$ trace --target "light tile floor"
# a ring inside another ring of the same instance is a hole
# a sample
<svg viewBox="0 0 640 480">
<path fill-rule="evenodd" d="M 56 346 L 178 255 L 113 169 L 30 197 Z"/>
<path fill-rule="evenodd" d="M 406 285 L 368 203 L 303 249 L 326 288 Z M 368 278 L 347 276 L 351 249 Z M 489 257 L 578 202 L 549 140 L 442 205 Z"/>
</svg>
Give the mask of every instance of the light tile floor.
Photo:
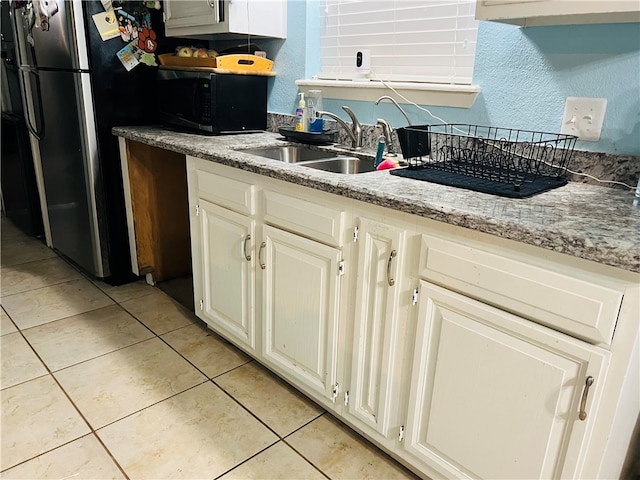
<svg viewBox="0 0 640 480">
<path fill-rule="evenodd" d="M 1 431 L 0 479 L 104 479 L 111 478 L 156 479 L 180 478 L 189 479 L 375 479 L 414 478 L 410 473 L 227 342 L 208 330 L 194 315 L 158 289 L 141 282 L 116 287 L 88 279 L 37 240 L 25 236 L 3 216 L 1 225 L 0 344 Z"/>
</svg>

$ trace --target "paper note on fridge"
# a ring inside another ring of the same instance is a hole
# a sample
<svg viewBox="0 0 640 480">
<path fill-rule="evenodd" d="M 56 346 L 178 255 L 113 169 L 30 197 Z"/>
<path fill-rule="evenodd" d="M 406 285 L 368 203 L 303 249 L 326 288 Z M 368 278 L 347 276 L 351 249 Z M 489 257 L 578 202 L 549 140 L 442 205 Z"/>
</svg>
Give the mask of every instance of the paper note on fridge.
<svg viewBox="0 0 640 480">
<path fill-rule="evenodd" d="M 119 59 L 128 72 L 135 67 L 140 64 L 140 60 L 145 52 L 139 48 L 137 40 L 135 40 L 124 47 L 119 51 L 116 54 Z"/>
<path fill-rule="evenodd" d="M 120 36 L 119 26 L 113 11 L 108 11 L 95 14 L 92 17 L 97 29 L 103 41 L 118 37 Z"/>
</svg>

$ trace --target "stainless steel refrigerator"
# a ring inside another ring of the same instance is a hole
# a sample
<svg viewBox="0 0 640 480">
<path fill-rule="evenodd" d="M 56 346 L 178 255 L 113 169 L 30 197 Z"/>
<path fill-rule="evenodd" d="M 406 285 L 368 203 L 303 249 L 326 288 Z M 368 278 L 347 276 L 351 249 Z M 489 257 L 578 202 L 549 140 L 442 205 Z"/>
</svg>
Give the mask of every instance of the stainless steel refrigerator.
<svg viewBox="0 0 640 480">
<path fill-rule="evenodd" d="M 131 279 L 126 222 L 117 139 L 110 132 L 114 125 L 154 124 L 152 100 L 156 74 L 156 68 L 140 65 L 128 72 L 115 55 L 126 44 L 119 38 L 103 41 L 90 16 L 104 11 L 101 1 L 51 1 L 38 3 L 53 8 L 47 30 L 33 25 L 32 2 L 20 2 L 13 12 L 20 70 L 25 91 L 28 127 L 37 140 L 42 174 L 41 184 L 46 200 L 51 246 L 89 274 L 118 284 Z M 162 22 L 159 11 L 151 11 L 161 39 Z M 139 5 L 143 2 L 128 2 Z"/>
</svg>

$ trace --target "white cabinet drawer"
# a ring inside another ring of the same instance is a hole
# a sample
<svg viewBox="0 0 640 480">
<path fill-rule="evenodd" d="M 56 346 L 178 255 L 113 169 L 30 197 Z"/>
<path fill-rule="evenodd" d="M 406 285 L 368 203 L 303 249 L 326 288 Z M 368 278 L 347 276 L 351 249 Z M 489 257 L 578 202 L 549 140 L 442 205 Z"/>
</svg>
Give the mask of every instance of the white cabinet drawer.
<svg viewBox="0 0 640 480">
<path fill-rule="evenodd" d="M 586 274 L 580 276 L 547 270 L 533 263 L 506 257 L 425 234 L 422 238 L 422 245 L 419 263 L 419 275 L 424 278 L 548 326 L 594 343 L 610 344 L 623 296 L 623 289 L 597 283 Z"/>
<path fill-rule="evenodd" d="M 255 214 L 255 186 L 251 184 L 240 181 L 209 172 L 199 170 L 196 172 L 197 178 L 197 186 L 198 196 L 216 204 L 246 215 L 251 215 Z"/>
<path fill-rule="evenodd" d="M 342 246 L 342 235 L 345 219 L 344 210 L 329 207 L 313 202 L 281 194 L 273 191 L 265 190 L 265 213 L 264 217 L 265 222 L 319 241 L 329 245 Z"/>
</svg>

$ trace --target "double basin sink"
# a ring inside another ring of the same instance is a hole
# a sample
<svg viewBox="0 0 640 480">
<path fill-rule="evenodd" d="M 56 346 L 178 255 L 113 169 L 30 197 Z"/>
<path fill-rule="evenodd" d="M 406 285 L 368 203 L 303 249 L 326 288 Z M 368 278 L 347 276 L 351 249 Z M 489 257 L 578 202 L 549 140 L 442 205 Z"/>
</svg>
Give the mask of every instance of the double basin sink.
<svg viewBox="0 0 640 480">
<path fill-rule="evenodd" d="M 265 158 L 281 161 L 287 163 L 294 163 L 302 166 L 334 173 L 349 174 L 354 174 L 375 171 L 374 159 L 362 158 L 347 156 L 332 152 L 313 149 L 305 145 L 286 145 L 283 146 L 242 149 L 242 153 L 248 153 Z"/>
</svg>

